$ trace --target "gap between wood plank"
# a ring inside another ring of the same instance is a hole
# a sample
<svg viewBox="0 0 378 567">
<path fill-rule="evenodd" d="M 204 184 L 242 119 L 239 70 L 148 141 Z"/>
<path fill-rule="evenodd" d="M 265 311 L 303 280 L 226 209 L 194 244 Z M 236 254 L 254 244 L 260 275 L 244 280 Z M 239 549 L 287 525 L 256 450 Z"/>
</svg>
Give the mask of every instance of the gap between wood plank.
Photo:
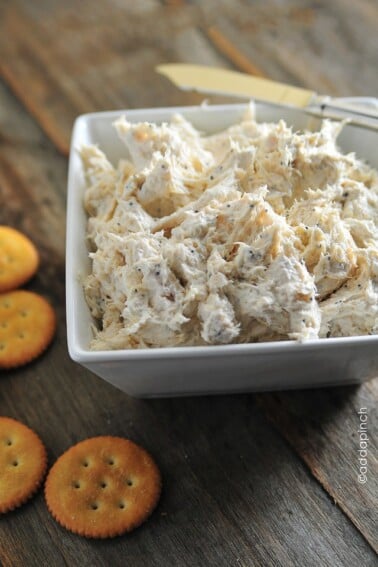
<svg viewBox="0 0 378 567">
<path fill-rule="evenodd" d="M 6 65 L 2 64 L 0 59 L 0 75 L 4 82 L 15 95 L 29 113 L 36 121 L 39 126 L 51 141 L 59 152 L 66 157 L 69 155 L 69 147 L 62 138 L 59 133 L 54 127 L 53 123 L 48 120 L 44 115 L 43 109 L 41 110 L 36 106 L 31 103 L 27 95 L 27 90 L 23 89 L 21 85 L 13 75 L 10 69 Z"/>
<path fill-rule="evenodd" d="M 280 426 L 272 416 L 275 413 L 276 409 L 273 395 L 268 397 L 265 395 L 255 394 L 257 403 L 269 421 L 274 427 L 280 435 L 280 436 L 301 460 L 309 471 L 311 475 L 320 485 L 326 493 L 354 526 L 375 553 L 378 553 L 378 548 L 374 541 L 370 541 L 370 537 L 362 531 L 361 527 L 356 522 L 342 500 L 339 500 L 336 493 L 332 487 L 316 468 L 312 466 L 311 460 L 306 455 L 306 453 L 301 453 L 291 439 L 290 435 L 286 434 L 286 429 Z"/>
<path fill-rule="evenodd" d="M 261 69 L 249 60 L 249 58 L 240 51 L 216 26 L 211 26 L 204 29 L 206 35 L 214 47 L 240 71 L 262 78 L 268 78 L 266 73 Z"/>
</svg>

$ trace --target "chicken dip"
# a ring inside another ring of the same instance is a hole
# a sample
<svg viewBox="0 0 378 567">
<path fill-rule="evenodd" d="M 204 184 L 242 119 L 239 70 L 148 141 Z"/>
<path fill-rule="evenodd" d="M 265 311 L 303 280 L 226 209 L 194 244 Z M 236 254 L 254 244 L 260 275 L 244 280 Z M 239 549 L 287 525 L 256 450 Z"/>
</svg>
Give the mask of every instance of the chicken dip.
<svg viewBox="0 0 378 567">
<path fill-rule="evenodd" d="M 85 207 L 89 218 L 87 231 L 93 270 L 84 280 L 85 296 L 93 317 L 99 322 L 90 348 L 94 350 L 234 343 L 375 334 L 378 330 L 378 173 L 353 155 L 341 153 L 335 142 L 341 125 L 325 120 L 319 132 L 295 132 L 282 121 L 275 123 L 256 123 L 252 105 L 242 121 L 217 134 L 205 136 L 180 115 L 161 125 L 146 122 L 131 124 L 123 116 L 114 125 L 126 148 L 125 157 L 115 168 L 97 146 L 87 146 L 80 149 L 88 183 L 85 195 Z"/>
</svg>

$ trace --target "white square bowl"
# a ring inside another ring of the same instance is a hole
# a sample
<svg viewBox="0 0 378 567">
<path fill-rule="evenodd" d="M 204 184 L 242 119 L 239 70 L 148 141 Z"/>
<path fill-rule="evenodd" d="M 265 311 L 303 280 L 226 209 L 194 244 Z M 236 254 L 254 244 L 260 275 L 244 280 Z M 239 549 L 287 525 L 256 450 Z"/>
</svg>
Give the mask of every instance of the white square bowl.
<svg viewBox="0 0 378 567">
<path fill-rule="evenodd" d="M 91 351 L 88 346 L 92 336 L 91 327 L 93 322 L 85 299 L 80 281 L 91 269 L 86 246 L 86 216 L 83 206 L 85 184 L 83 168 L 77 150 L 82 144 L 98 144 L 114 164 L 125 154 L 125 147 L 119 139 L 111 123 L 124 113 L 130 122 L 147 121 L 160 123 L 169 120 L 174 113 L 180 112 L 204 132 L 213 132 L 226 127 L 240 119 L 247 107 L 243 105 L 232 105 L 132 110 L 87 114 L 77 118 L 73 131 L 69 166 L 67 212 L 66 271 L 66 290 L 68 347 L 71 358 L 130 395 L 138 397 L 150 397 L 224 393 L 314 387 L 361 382 L 378 375 L 378 336 L 366 336 L 312 340 L 302 343 L 288 341 L 250 344 L 107 351 Z M 373 166 L 378 167 L 375 149 L 378 141 L 377 132 L 365 128 L 347 125 L 338 140 L 343 151 L 355 151 L 359 157 L 367 159 Z M 296 129 L 309 127 L 318 128 L 321 122 L 298 109 L 277 105 L 257 104 L 257 120 L 262 121 L 276 121 L 282 118 Z"/>
</svg>

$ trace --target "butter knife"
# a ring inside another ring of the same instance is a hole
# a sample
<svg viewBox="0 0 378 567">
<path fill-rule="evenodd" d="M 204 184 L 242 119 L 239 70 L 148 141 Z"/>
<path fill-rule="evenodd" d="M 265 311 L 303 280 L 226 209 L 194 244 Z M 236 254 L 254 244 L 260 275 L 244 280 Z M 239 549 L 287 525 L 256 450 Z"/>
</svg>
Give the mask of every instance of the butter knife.
<svg viewBox="0 0 378 567">
<path fill-rule="evenodd" d="M 378 99 L 373 97 L 361 97 L 335 98 L 324 95 L 319 95 L 313 91 L 230 70 L 192 64 L 163 64 L 156 67 L 156 71 L 165 76 L 178 87 L 183 90 L 194 90 L 202 93 L 227 95 L 257 100 L 270 103 L 288 105 L 298 107 L 313 115 L 339 120 L 347 120 L 358 125 L 378 130 Z"/>
</svg>

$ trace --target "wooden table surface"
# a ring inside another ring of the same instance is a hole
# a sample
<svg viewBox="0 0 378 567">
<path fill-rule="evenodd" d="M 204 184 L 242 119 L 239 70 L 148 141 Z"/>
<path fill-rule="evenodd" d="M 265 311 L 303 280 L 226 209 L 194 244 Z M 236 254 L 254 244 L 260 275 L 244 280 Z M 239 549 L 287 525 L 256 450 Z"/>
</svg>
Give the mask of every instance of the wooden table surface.
<svg viewBox="0 0 378 567">
<path fill-rule="evenodd" d="M 0 563 L 4 566 L 239 566 L 376 566 L 377 536 L 377 380 L 360 386 L 306 391 L 176 399 L 134 400 L 71 361 L 67 353 L 64 298 L 66 173 L 70 134 L 74 118 L 84 112 L 128 108 L 193 104 L 203 100 L 198 94 L 180 92 L 153 69 L 160 62 L 194 62 L 236 69 L 337 95 L 377 95 L 377 50 L 378 6 L 376 0 L 286 0 L 133 1 L 107 0 L 0 0 L 0 223 L 15 226 L 31 237 L 41 253 L 41 267 L 27 288 L 44 294 L 55 307 L 59 320 L 56 338 L 46 353 L 32 364 L 0 375 L 0 413 L 19 419 L 37 431 L 47 446 L 50 464 L 71 445 L 84 438 L 104 434 L 128 436 L 153 453 L 162 471 L 164 486 L 161 501 L 149 521 L 129 535 L 105 541 L 86 540 L 61 528 L 47 512 L 42 490 L 24 506 L 0 518 Z M 367 407 L 369 439 L 367 483 L 358 483 L 359 408 Z"/>
</svg>

